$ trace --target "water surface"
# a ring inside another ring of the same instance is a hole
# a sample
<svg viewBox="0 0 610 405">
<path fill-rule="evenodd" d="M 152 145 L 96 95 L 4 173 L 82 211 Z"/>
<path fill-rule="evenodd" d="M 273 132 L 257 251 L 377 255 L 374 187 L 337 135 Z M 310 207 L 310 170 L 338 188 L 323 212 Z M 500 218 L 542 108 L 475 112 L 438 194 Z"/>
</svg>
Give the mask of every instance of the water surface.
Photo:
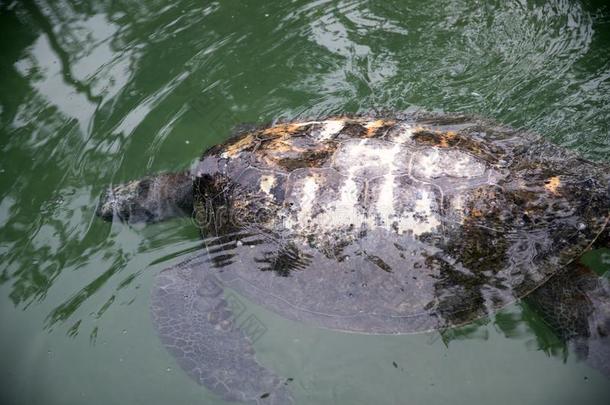
<svg viewBox="0 0 610 405">
<path fill-rule="evenodd" d="M 151 173 L 187 168 L 202 150 L 227 138 L 233 125 L 349 112 L 402 111 L 412 108 L 480 114 L 516 127 L 532 130 L 591 159 L 610 161 L 610 8 L 601 1 L 259 1 L 31 1 L 0 1 L 0 344 L 1 404 L 112 404 L 223 403 L 187 377 L 158 342 L 149 319 L 148 300 L 154 274 L 197 247 L 198 233 L 188 220 L 176 220 L 144 228 L 103 223 L 93 216 L 98 196 L 105 186 Z M 260 361 L 293 380 L 292 389 L 298 403 L 379 404 L 482 404 L 609 403 L 608 380 L 575 359 L 525 304 L 515 304 L 493 318 L 449 333 L 406 336 L 360 336 L 321 330 L 286 321 L 244 300 L 248 308 L 268 329 L 255 345 Z M 610 268 L 610 251 L 596 251 L 586 258 L 600 274 Z"/>
</svg>

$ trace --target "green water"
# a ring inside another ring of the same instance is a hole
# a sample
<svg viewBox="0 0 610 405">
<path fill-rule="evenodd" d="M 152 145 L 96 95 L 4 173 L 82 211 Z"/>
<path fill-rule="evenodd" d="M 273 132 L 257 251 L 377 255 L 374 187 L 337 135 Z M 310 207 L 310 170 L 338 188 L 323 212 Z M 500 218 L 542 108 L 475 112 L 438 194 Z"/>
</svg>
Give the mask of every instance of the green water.
<svg viewBox="0 0 610 405">
<path fill-rule="evenodd" d="M 337 113 L 419 108 L 480 114 L 514 126 L 531 129 L 594 160 L 610 160 L 610 8 L 601 1 L 269 1 L 250 0 L 206 1 L 0 1 L 0 404 L 214 404 L 223 402 L 188 378 L 159 343 L 149 319 L 148 302 L 153 275 L 198 244 L 197 232 L 188 220 L 176 220 L 144 228 L 103 223 L 94 216 L 95 203 L 104 186 L 150 173 L 187 168 L 203 149 L 225 139 L 234 124 Z M 263 322 L 268 331 L 256 343 L 257 358 L 283 376 L 294 378 L 291 387 L 298 404 L 507 404 L 610 403 L 610 382 L 567 352 L 529 308 L 517 303 L 491 319 L 450 333 L 387 337 L 344 334 L 312 328 L 284 320 L 243 300 L 249 310 Z M 599 273 L 610 269 L 610 252 L 597 250 L 586 258 Z"/>
</svg>

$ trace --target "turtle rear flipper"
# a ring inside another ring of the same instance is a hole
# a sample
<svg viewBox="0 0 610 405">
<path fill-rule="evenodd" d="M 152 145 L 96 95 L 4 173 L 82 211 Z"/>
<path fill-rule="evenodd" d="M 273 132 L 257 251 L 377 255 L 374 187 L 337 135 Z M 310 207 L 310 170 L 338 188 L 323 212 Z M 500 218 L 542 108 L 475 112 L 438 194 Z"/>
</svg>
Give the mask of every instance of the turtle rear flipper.
<svg viewBox="0 0 610 405">
<path fill-rule="evenodd" d="M 525 299 L 543 318 L 557 336 L 575 351 L 577 356 L 591 366 L 610 378 L 610 283 L 607 277 L 600 276 L 575 261 L 563 271 L 552 278 L 533 292 Z"/>
<path fill-rule="evenodd" d="M 256 361 L 250 339 L 243 330 L 235 326 L 231 309 L 224 297 L 224 290 L 220 282 L 212 273 L 203 271 L 196 257 L 163 270 L 157 277 L 152 294 L 151 309 L 154 324 L 163 344 L 187 373 L 199 383 L 205 386 L 225 400 L 262 404 L 291 404 L 293 401 L 284 381 Z"/>
</svg>

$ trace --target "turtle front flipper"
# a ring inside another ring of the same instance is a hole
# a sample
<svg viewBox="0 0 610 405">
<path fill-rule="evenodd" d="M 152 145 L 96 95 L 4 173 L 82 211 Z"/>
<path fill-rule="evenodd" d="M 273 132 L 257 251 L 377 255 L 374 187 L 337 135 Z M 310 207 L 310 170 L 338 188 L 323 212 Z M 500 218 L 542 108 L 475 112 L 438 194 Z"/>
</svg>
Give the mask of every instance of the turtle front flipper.
<svg viewBox="0 0 610 405">
<path fill-rule="evenodd" d="M 610 283 L 607 277 L 600 276 L 577 262 L 573 262 L 562 272 L 554 276 L 547 282 L 531 293 L 525 300 L 536 312 L 540 314 L 556 335 L 568 345 L 583 361 L 610 378 Z"/>
<path fill-rule="evenodd" d="M 203 271 L 196 257 L 161 271 L 157 277 L 152 294 L 151 310 L 154 324 L 163 344 L 187 373 L 199 383 L 205 386 L 225 400 L 261 404 L 291 404 L 293 401 L 285 382 L 269 370 L 259 364 L 255 358 L 250 339 L 241 328 L 236 327 L 230 306 L 224 296 L 224 288 L 220 282 L 212 273 Z"/>
<path fill-rule="evenodd" d="M 167 173 L 132 181 L 107 189 L 101 197 L 96 213 L 100 217 L 111 222 L 116 216 L 122 221 L 131 223 L 142 222 L 158 222 L 173 217 L 192 214 L 193 208 L 193 180 L 189 171 L 179 173 Z"/>
</svg>

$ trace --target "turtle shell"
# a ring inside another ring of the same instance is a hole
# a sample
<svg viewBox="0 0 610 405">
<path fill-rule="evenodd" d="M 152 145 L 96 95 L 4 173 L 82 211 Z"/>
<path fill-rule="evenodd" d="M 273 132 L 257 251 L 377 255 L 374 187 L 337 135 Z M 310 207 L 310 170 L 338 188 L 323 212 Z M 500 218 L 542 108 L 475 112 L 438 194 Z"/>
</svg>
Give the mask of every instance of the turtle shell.
<svg viewBox="0 0 610 405">
<path fill-rule="evenodd" d="M 605 173 L 600 167 L 536 136 L 471 117 L 444 115 L 396 117 L 335 117 L 313 121 L 287 122 L 243 132 L 205 152 L 195 171 L 195 216 L 206 244 L 205 270 L 214 271 L 224 283 L 254 301 L 288 318 L 329 328 L 364 333 L 408 333 L 455 326 L 483 317 L 529 293 L 585 251 L 606 226 L 610 204 Z"/>
</svg>

